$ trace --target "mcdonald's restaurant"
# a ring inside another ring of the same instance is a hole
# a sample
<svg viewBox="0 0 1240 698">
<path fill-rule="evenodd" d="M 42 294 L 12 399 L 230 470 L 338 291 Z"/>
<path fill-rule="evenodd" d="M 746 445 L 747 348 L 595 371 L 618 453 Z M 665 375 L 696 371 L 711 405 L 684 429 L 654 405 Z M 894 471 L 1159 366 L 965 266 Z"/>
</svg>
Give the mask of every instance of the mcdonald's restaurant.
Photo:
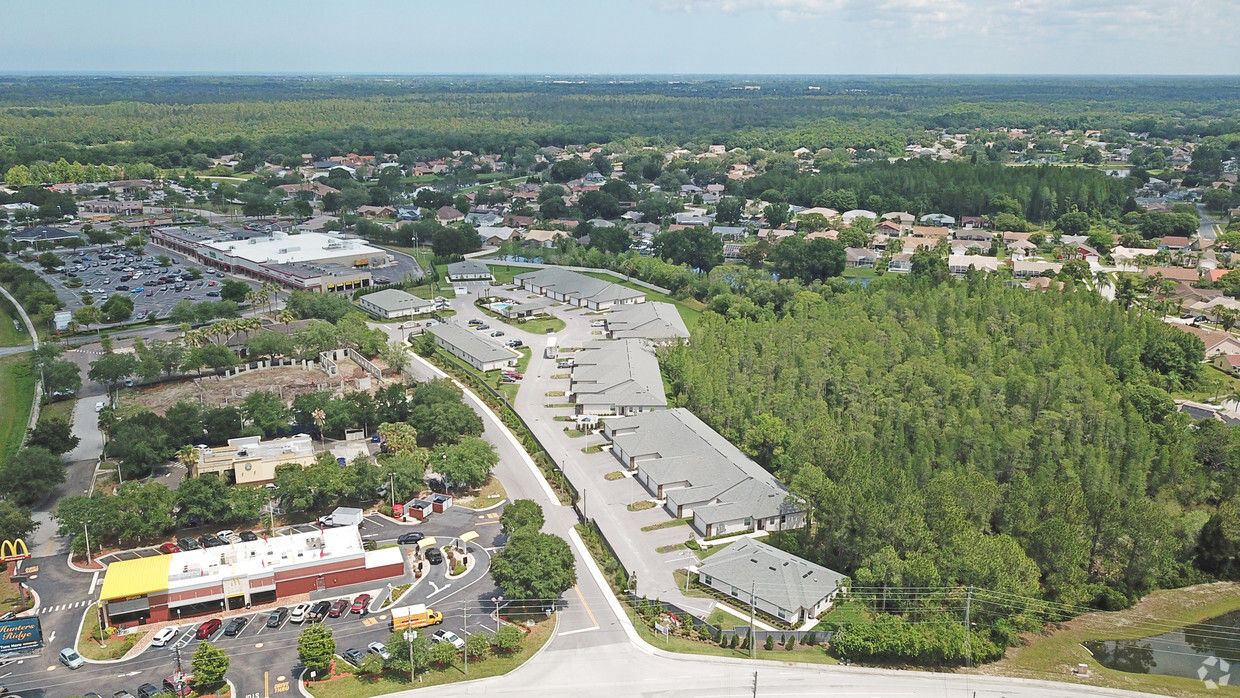
<svg viewBox="0 0 1240 698">
<path fill-rule="evenodd" d="M 29 550 L 25 541 L 21 538 L 14 540 L 8 540 L 0 541 L 0 560 L 9 561 L 30 558 Z"/>
<path fill-rule="evenodd" d="M 112 563 L 107 569 L 100 596 L 109 626 L 132 625 L 210 614 L 278 601 L 284 597 L 358 583 L 402 576 L 406 571 L 405 559 L 399 547 L 366 551 L 356 525 L 234 543 L 227 546 L 181 552 Z"/>
</svg>

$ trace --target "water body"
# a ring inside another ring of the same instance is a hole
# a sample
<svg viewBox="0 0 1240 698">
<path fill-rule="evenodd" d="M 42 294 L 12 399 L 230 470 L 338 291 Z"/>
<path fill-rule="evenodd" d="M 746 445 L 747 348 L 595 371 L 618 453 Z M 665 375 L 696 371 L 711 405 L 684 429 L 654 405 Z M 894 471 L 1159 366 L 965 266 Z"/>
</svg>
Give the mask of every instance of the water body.
<svg viewBox="0 0 1240 698">
<path fill-rule="evenodd" d="M 1205 678 L 1225 684 L 1223 677 L 1234 671 L 1235 679 L 1225 682 L 1240 686 L 1240 611 L 1235 611 L 1189 626 L 1156 636 L 1132 640 L 1102 641 L 1090 641 L 1083 644 L 1098 662 L 1108 668 L 1126 672 L 1174 676 L 1195 679 Z M 1220 663 L 1220 659 L 1230 666 L 1226 668 Z"/>
</svg>

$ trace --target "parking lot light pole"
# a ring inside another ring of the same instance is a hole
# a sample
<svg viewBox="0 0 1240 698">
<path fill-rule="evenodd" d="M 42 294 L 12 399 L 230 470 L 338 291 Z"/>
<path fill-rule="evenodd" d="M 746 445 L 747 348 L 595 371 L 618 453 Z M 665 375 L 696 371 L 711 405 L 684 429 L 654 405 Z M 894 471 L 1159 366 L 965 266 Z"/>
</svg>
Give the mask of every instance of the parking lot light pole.
<svg viewBox="0 0 1240 698">
<path fill-rule="evenodd" d="M 87 526 L 91 521 L 84 521 L 83 525 L 85 536 L 85 541 L 87 564 L 89 567 L 92 563 L 91 558 L 90 547 L 89 534 Z"/>
<path fill-rule="evenodd" d="M 501 596 L 491 597 L 491 601 L 495 604 L 496 632 L 498 633 L 500 629 L 500 605 L 505 597 Z"/>
</svg>

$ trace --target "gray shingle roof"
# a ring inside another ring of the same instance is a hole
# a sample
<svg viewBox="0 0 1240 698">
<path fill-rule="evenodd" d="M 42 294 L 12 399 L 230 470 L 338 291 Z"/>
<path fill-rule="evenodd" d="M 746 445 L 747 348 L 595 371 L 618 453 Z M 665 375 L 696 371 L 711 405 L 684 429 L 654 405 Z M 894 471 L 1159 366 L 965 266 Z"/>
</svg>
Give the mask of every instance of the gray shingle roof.
<svg viewBox="0 0 1240 698">
<path fill-rule="evenodd" d="M 633 289 L 558 267 L 549 267 L 532 272 L 515 276 L 515 280 L 543 288 L 553 289 L 556 293 L 597 302 L 602 302 L 626 300 L 645 296 L 644 292 Z"/>
<path fill-rule="evenodd" d="M 447 273 L 449 278 L 465 276 L 490 275 L 489 267 L 485 263 L 475 260 L 465 260 L 458 262 L 447 265 Z"/>
<path fill-rule="evenodd" d="M 744 539 L 711 556 L 699 567 L 699 573 L 748 592 L 752 585 L 756 597 L 790 611 L 802 608 L 811 609 L 837 589 L 846 576 L 756 540 Z"/>
<path fill-rule="evenodd" d="M 668 303 L 656 302 L 629 305 L 614 309 L 606 319 L 608 331 L 614 339 L 631 338 L 641 338 L 653 341 L 663 341 L 678 338 L 689 338 L 689 331 L 675 306 Z"/>
<path fill-rule="evenodd" d="M 423 299 L 398 289 L 385 289 L 377 292 L 365 295 L 361 299 L 387 312 L 393 312 L 406 311 L 410 309 L 417 310 L 433 305 L 431 301 Z"/>
<path fill-rule="evenodd" d="M 485 337 L 479 335 L 477 331 L 468 330 L 452 324 L 440 324 L 425 330 L 431 334 L 456 347 L 463 352 L 476 359 L 480 363 L 487 363 L 518 358 L 518 354 Z"/>
<path fill-rule="evenodd" d="M 571 392 L 575 394 L 577 402 L 584 404 L 613 404 L 620 406 L 665 407 L 667 403 L 657 359 L 649 344 L 636 338 L 617 341 L 602 340 L 586 343 L 574 358 L 575 364 L 572 376 Z"/>
</svg>

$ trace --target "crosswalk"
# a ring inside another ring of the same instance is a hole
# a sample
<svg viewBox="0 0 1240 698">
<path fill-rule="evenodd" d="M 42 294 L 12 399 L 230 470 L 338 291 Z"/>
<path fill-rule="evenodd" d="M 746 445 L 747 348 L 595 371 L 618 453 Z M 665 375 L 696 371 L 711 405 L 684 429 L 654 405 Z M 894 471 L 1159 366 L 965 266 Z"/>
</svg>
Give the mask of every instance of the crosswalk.
<svg viewBox="0 0 1240 698">
<path fill-rule="evenodd" d="M 90 600 L 82 600 L 75 602 L 50 606 L 40 607 L 34 611 L 33 615 L 42 615 L 80 608 L 93 602 Z"/>
<path fill-rule="evenodd" d="M 95 356 L 100 356 L 104 355 L 104 352 L 99 350 L 75 349 L 72 349 L 71 352 Z"/>
</svg>

